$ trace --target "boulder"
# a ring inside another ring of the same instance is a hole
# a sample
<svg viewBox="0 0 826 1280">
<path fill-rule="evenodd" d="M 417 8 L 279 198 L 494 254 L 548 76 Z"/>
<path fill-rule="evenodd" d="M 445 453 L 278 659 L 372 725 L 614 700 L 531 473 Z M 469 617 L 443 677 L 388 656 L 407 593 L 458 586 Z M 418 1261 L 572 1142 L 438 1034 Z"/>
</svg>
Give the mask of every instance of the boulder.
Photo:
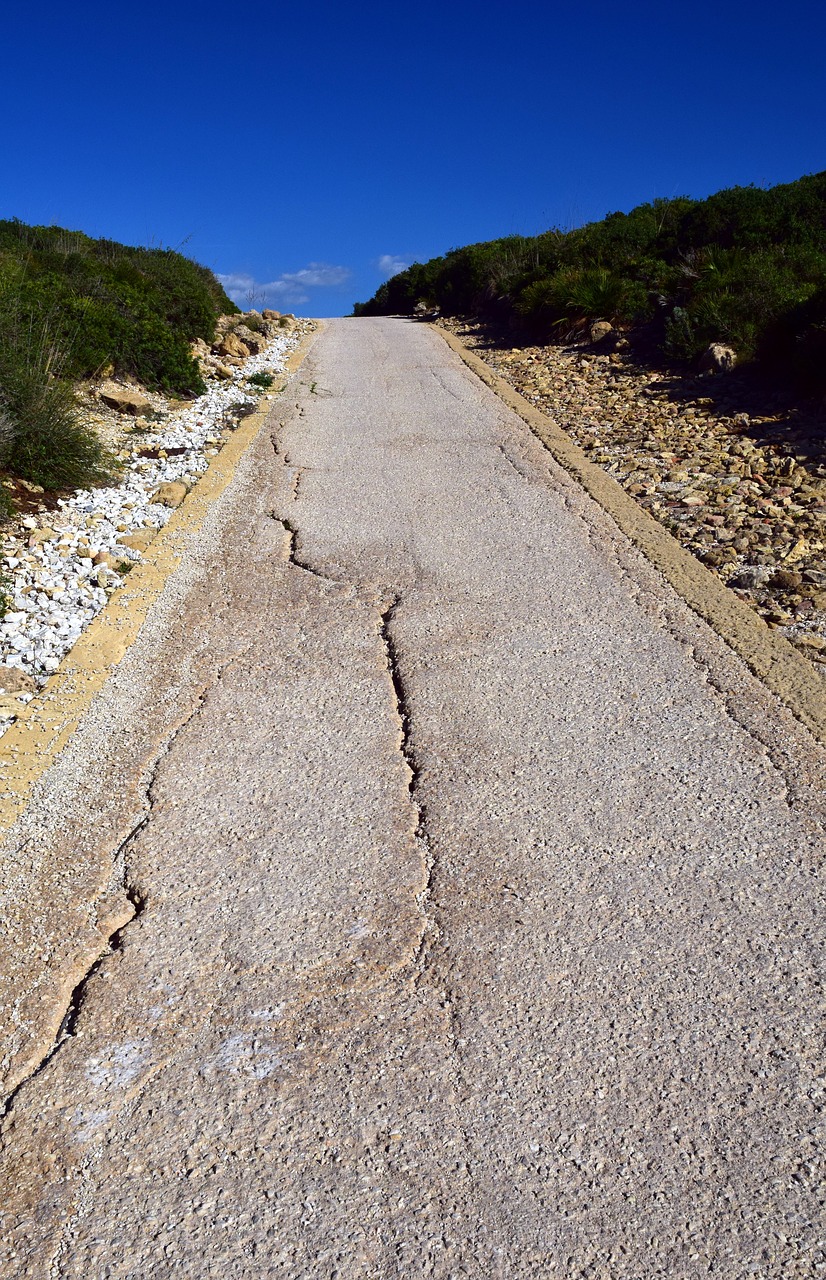
<svg viewBox="0 0 826 1280">
<path fill-rule="evenodd" d="M 797 591 L 801 588 L 803 581 L 802 576 L 798 573 L 792 570 L 784 569 L 777 569 L 770 580 L 770 586 L 786 591 Z"/>
<path fill-rule="evenodd" d="M 102 402 L 108 406 L 122 413 L 126 413 L 136 416 L 151 412 L 153 407 L 151 401 L 138 389 L 121 385 L 107 380 L 101 386 L 98 393 Z"/>
<path fill-rule="evenodd" d="M 736 366 L 737 356 L 733 349 L 721 344 L 714 343 L 709 346 L 699 359 L 698 372 L 716 375 L 731 371 Z"/>
<path fill-rule="evenodd" d="M 213 371 L 218 378 L 225 380 L 231 379 L 233 375 L 233 369 L 226 364 L 220 362 L 215 364 Z"/>
<path fill-rule="evenodd" d="M 280 319 L 281 313 L 272 309 L 268 308 L 263 310 L 261 314 L 263 319 L 271 321 L 275 320 L 276 321 Z"/>
<path fill-rule="evenodd" d="M 235 333 L 235 337 L 241 341 L 249 350 L 253 354 L 258 354 L 265 349 L 267 344 L 265 336 L 254 331 L 242 324 L 237 326 Z"/>
<path fill-rule="evenodd" d="M 245 358 L 250 355 L 250 348 L 243 343 L 233 332 L 227 332 L 220 341 L 213 346 L 212 350 L 216 354 L 227 357 Z"/>
<path fill-rule="evenodd" d="M 600 342 L 613 332 L 613 326 L 610 322 L 603 320 L 598 320 L 591 324 L 589 331 L 591 343 L 596 343 Z"/>
<path fill-rule="evenodd" d="M 15 667 L 0 666 L 0 688 L 5 694 L 28 693 L 34 693 L 37 689 L 36 681 L 31 676 Z"/>
<path fill-rule="evenodd" d="M 179 507 L 186 497 L 189 490 L 186 484 L 180 481 L 168 481 L 161 484 L 154 492 L 152 496 L 152 501 L 173 509 Z"/>
</svg>

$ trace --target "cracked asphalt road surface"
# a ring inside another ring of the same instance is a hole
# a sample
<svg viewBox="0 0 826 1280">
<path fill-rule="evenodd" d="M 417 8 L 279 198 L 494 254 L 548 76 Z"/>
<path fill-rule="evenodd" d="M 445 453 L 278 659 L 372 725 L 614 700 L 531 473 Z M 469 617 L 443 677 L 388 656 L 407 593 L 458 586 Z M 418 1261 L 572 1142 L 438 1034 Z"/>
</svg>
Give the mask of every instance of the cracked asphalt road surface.
<svg viewBox="0 0 826 1280">
<path fill-rule="evenodd" d="M 159 606 L 32 805 L 9 856 L 11 884 L 38 865 L 81 904 L 75 914 L 32 899 L 45 977 L 20 975 L 10 1038 L 21 1066 L 2 1130 L 3 1277 L 390 1277 L 799 1278 L 825 1275 L 823 1194 L 822 810 L 823 751 L 672 591 L 514 417 L 428 328 L 390 319 L 330 322 L 299 374 L 292 411 L 263 432 Z M 93 937 L 90 903 L 128 891 L 136 913 L 59 1009 L 61 934 Z M 55 1004 L 51 1043 L 27 1049 L 26 1029 Z"/>
</svg>

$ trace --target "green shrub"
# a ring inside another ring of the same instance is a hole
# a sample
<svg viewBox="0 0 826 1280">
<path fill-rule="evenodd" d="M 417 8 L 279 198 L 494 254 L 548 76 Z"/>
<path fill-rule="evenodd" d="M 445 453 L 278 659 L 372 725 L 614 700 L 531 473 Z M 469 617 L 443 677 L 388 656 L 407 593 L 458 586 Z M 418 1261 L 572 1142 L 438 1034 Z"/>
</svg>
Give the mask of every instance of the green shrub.
<svg viewBox="0 0 826 1280">
<path fill-rule="evenodd" d="M 13 582 L 11 578 L 5 570 L 0 569 L 0 619 L 2 619 L 11 608 L 13 601 Z M 10 502 L 9 505 L 9 510 L 3 512 L 2 518 L 7 518 L 10 513 Z M 8 503 L 8 495 L 6 495 L 6 500 Z M 0 506 L 2 503 L 2 498 L 0 498 Z"/>
<path fill-rule="evenodd" d="M 65 315 L 58 316 L 60 323 L 52 326 L 44 308 L 31 310 L 20 288 L 20 272 L 0 272 L 0 468 L 50 489 L 75 488 L 100 482 L 110 475 L 110 462 L 94 432 L 81 423 L 72 387 L 64 380 L 66 356 L 60 329 L 68 323 Z"/>
<path fill-rule="evenodd" d="M 265 390 L 270 388 L 275 380 L 273 375 L 262 371 L 251 374 L 246 380 L 251 386 Z"/>
<path fill-rule="evenodd" d="M 540 330 L 555 326 L 567 333 L 573 332 L 587 322 L 602 319 L 611 321 L 629 322 L 645 315 L 651 310 L 647 292 L 642 284 L 619 276 L 602 268 L 565 269 L 550 278 L 527 286 L 521 295 L 518 306 L 519 313 L 531 328 Z"/>
<path fill-rule="evenodd" d="M 13 297 L 16 314 L 35 329 L 45 324 L 64 353 L 66 377 L 91 377 L 104 365 L 112 363 L 118 373 L 133 374 L 149 386 L 184 395 L 197 394 L 204 390 L 198 368 L 190 356 L 189 345 L 196 337 L 211 342 L 218 314 L 238 311 L 209 270 L 171 250 L 136 248 L 53 227 L 29 227 L 17 221 L 0 221 L 0 311 L 5 298 Z"/>
<path fill-rule="evenodd" d="M 0 465 L 12 473 L 51 490 L 86 487 L 106 481 L 112 474 L 112 463 L 93 430 L 81 422 L 72 386 L 54 375 L 55 351 L 44 342 L 23 340 L 13 346 L 5 337 L 0 346 L 0 408 L 4 429 L 0 438 Z"/>
<path fill-rule="evenodd" d="M 684 308 L 676 307 L 666 321 L 663 348 L 666 354 L 673 359 L 690 361 L 700 354 L 704 347 L 703 341 L 696 333 L 690 317 Z"/>
<path fill-rule="evenodd" d="M 555 229 L 533 238 L 515 236 L 451 250 L 443 257 L 416 264 L 383 284 L 369 302 L 355 305 L 354 315 L 411 314 L 419 300 L 440 307 L 446 315 L 467 314 L 518 322 L 541 338 L 569 336 L 597 318 L 632 326 L 651 322 L 647 340 L 659 342 L 666 357 L 693 361 L 711 341 L 732 344 L 742 361 L 754 359 L 814 386 L 826 381 L 823 365 L 826 283 L 826 171 L 766 190 L 750 187 L 731 188 L 699 202 L 685 197 L 654 201 L 565 233 Z"/>
</svg>

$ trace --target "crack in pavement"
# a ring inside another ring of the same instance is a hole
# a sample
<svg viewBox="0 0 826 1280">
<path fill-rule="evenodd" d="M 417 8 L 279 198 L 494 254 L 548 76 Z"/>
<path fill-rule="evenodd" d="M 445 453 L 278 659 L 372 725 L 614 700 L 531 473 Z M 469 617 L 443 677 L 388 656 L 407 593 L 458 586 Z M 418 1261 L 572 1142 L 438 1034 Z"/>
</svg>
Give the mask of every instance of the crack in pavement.
<svg viewBox="0 0 826 1280">
<path fill-rule="evenodd" d="M 423 921 L 420 937 L 411 954 L 409 964 L 413 972 L 413 989 L 419 996 L 426 971 L 428 954 L 441 936 L 432 891 L 437 860 L 428 825 L 427 807 L 421 792 L 421 766 L 413 742 L 413 712 L 393 627 L 396 616 L 403 603 L 399 596 L 389 593 L 390 601 L 380 612 L 380 635 L 384 648 L 388 674 L 394 694 L 400 727 L 399 749 L 408 771 L 408 790 L 418 818 L 415 836 L 422 852 L 425 879 L 415 899 Z M 452 1061 L 450 1074 L 452 1095 L 451 1104 L 457 1132 L 464 1149 L 460 1164 L 471 1188 L 475 1188 L 477 1182 L 472 1165 L 470 1136 L 462 1114 L 460 1091 L 464 1057 L 461 1048 L 461 1023 L 453 991 L 445 984 L 437 990 L 448 1052 Z"/>
<path fill-rule="evenodd" d="M 153 792 L 161 765 L 169 755 L 178 739 L 188 726 L 201 712 L 210 693 L 217 687 L 227 670 L 244 656 L 246 649 L 221 663 L 213 677 L 197 691 L 193 705 L 187 715 L 181 719 L 164 741 L 145 773 L 144 796 L 144 812 L 113 851 L 112 866 L 123 863 L 122 889 L 125 900 L 131 907 L 131 914 L 107 938 L 104 946 L 72 989 L 54 1040 L 40 1059 L 0 1102 L 0 1154 L 4 1149 L 4 1123 L 12 1111 L 16 1099 L 23 1089 L 38 1077 L 66 1043 L 74 1037 L 88 986 L 107 958 L 122 949 L 124 934 L 146 911 L 150 894 L 131 882 L 128 863 L 128 850 L 151 820 L 153 805 Z"/>
<path fill-rule="evenodd" d="M 438 936 L 438 926 L 429 911 L 429 905 L 434 861 L 427 826 L 426 808 L 419 792 L 420 767 L 411 743 L 411 713 L 406 685 L 401 671 L 393 627 L 395 616 L 402 602 L 400 596 L 390 589 L 384 589 L 379 596 L 391 602 L 379 610 L 379 636 L 383 647 L 386 666 L 394 696 L 396 713 L 400 724 L 400 751 L 409 774 L 408 790 L 417 814 L 415 837 L 421 848 L 425 874 L 423 887 L 417 896 L 417 903 L 424 922 L 420 938 L 411 955 L 410 964 L 415 967 L 423 957 L 429 939 Z M 301 556 L 299 549 L 299 531 L 292 519 L 273 510 L 269 514 L 284 530 L 287 536 L 287 561 L 290 565 L 323 581 L 340 586 L 357 586 L 356 582 L 344 581 L 323 572 Z M 276 437 L 272 435 L 271 440 L 276 461 L 287 471 L 289 460 Z M 306 468 L 298 466 L 290 482 L 289 497 L 293 502 L 297 499 L 300 480 Z"/>
<path fill-rule="evenodd" d="M 292 567 L 309 574 L 325 582 L 337 585 L 348 585 L 340 580 L 317 569 L 308 562 L 301 559 L 297 549 L 298 530 L 290 519 L 279 515 L 274 511 L 269 514 L 275 522 L 281 525 L 287 535 L 287 561 Z"/>
<path fill-rule="evenodd" d="M 393 631 L 393 623 L 401 601 L 398 596 L 391 596 L 391 603 L 381 611 L 379 633 L 384 649 L 388 674 L 394 694 L 400 726 L 400 751 L 409 773 L 408 790 L 418 817 L 415 835 L 421 847 L 425 874 L 423 887 L 417 895 L 417 903 L 424 921 L 421 935 L 411 957 L 411 964 L 416 967 L 423 959 L 428 942 L 439 936 L 438 926 L 430 909 L 432 883 L 435 861 L 428 829 L 426 805 L 420 793 L 421 768 L 411 741 L 412 716 L 409 698 L 399 659 L 398 649 Z"/>
</svg>

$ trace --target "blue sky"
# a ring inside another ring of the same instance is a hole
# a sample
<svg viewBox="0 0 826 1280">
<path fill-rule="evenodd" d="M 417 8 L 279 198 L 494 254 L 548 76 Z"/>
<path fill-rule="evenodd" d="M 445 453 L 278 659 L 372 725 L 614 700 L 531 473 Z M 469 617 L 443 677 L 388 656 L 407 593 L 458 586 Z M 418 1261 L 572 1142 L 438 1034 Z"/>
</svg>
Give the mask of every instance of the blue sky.
<svg viewBox="0 0 826 1280">
<path fill-rule="evenodd" d="M 150 0 L 131 5 L 41 2 L 4 10 L 0 216 L 67 226 L 127 242 L 177 247 L 223 275 L 238 300 L 311 315 L 346 314 L 397 267 L 473 241 L 576 225 L 657 197 L 700 196 L 734 184 L 772 185 L 826 168 L 826 9 L 820 4 L 788 0 L 783 6 L 722 2 L 710 5 L 591 0 L 585 4 L 420 1 L 415 5 L 304 3 Z"/>
</svg>

